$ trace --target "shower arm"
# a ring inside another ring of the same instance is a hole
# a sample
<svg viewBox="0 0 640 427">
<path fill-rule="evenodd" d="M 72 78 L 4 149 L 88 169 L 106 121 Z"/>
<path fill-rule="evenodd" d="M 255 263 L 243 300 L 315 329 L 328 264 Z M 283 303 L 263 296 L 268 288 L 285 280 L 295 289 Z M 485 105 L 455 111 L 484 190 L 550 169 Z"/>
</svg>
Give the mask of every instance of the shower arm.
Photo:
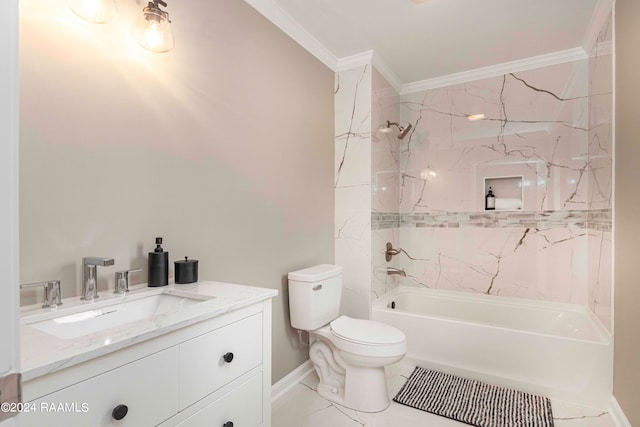
<svg viewBox="0 0 640 427">
<path fill-rule="evenodd" d="M 398 135 L 398 139 L 402 140 L 407 134 L 412 127 L 411 123 L 410 123 L 405 127 L 401 126 L 400 124 L 396 122 L 392 122 L 388 120 L 387 121 L 387 128 L 389 129 L 392 125 L 397 127 L 400 134 Z"/>
</svg>

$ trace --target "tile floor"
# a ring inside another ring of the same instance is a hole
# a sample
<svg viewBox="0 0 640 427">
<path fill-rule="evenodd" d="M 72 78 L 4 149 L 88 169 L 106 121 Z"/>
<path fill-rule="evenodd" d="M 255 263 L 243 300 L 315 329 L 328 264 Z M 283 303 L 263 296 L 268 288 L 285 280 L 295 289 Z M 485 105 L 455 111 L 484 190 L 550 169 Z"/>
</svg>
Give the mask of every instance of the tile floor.
<svg viewBox="0 0 640 427">
<path fill-rule="evenodd" d="M 318 381 L 317 375 L 313 372 L 273 404 L 272 411 L 272 427 L 424 427 L 460 427 L 468 425 L 392 402 L 389 408 L 379 413 L 371 414 L 357 412 L 332 403 L 321 397 L 315 392 Z M 586 408 L 558 401 L 552 401 L 552 406 L 555 427 L 614 427 L 614 423 L 608 413 L 601 410 Z M 401 363 L 390 367 L 388 371 L 389 391 L 392 398 L 397 393 L 413 370 L 415 366 Z"/>
</svg>

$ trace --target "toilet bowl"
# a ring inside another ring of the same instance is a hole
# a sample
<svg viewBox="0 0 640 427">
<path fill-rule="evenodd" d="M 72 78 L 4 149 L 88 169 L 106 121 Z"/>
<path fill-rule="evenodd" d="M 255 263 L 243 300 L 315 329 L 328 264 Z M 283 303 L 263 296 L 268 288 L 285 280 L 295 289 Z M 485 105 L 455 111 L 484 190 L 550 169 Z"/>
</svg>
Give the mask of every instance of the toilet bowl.
<svg viewBox="0 0 640 427">
<path fill-rule="evenodd" d="M 387 408 L 390 403 L 386 382 L 385 366 L 401 361 L 406 352 L 406 339 L 403 333 L 396 328 L 377 322 L 341 316 L 323 328 L 310 332 L 310 336 L 313 341 L 310 350 L 310 357 L 320 379 L 317 390 L 322 397 L 352 409 L 364 412 L 378 412 Z"/>
<path fill-rule="evenodd" d="M 355 410 L 365 412 L 380 412 L 390 405 L 386 383 L 385 366 L 400 361 L 406 352 L 406 338 L 403 332 L 389 325 L 364 319 L 355 319 L 339 314 L 342 284 L 341 275 L 342 267 L 333 265 L 320 265 L 289 273 L 289 300 L 291 324 L 294 328 L 310 332 L 310 358 L 319 377 L 318 394 L 331 401 Z"/>
</svg>

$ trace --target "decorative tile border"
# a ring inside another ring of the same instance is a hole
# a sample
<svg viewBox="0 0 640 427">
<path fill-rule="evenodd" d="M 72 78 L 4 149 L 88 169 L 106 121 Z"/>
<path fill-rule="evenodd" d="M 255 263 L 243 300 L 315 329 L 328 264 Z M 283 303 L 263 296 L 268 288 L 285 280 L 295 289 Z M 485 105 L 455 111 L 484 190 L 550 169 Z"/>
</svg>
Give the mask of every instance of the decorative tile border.
<svg viewBox="0 0 640 427">
<path fill-rule="evenodd" d="M 388 213 L 372 212 L 371 217 L 371 228 L 374 230 L 381 229 L 400 228 L 400 222 L 401 214 L 397 213 Z"/>
<path fill-rule="evenodd" d="M 612 208 L 607 208 L 605 209 L 596 209 L 588 211 L 587 218 L 587 227 L 588 229 L 604 231 L 612 231 Z"/>
<path fill-rule="evenodd" d="M 388 213 L 372 212 L 371 223 L 372 229 L 405 228 L 422 228 L 426 227 L 445 228 L 477 227 L 488 228 L 535 228 L 542 229 L 575 226 L 583 228 L 607 231 L 611 231 L 611 209 L 600 209 L 591 211 L 581 210 L 533 211 L 497 211 L 475 212 L 441 212 L 419 213 Z"/>
</svg>

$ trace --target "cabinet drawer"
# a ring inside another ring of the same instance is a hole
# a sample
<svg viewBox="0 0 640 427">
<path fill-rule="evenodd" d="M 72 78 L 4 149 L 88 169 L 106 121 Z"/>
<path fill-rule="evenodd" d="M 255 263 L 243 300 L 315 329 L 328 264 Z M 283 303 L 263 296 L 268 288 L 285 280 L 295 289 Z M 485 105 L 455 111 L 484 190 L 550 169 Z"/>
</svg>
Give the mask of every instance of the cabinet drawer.
<svg viewBox="0 0 640 427">
<path fill-rule="evenodd" d="M 57 426 L 74 427 L 132 426 L 130 427 L 153 426 L 170 417 L 178 411 L 178 372 L 179 348 L 175 346 L 66 388 L 29 403 L 34 406 L 34 412 L 21 414 L 20 426 L 27 427 Z M 122 420 L 116 421 L 112 416 L 112 412 L 117 405 L 126 405 L 128 412 Z"/>
<path fill-rule="evenodd" d="M 262 360 L 262 314 L 260 313 L 231 324 L 188 341 L 180 345 L 180 410 L 184 409 L 249 370 L 261 364 Z"/>
<path fill-rule="evenodd" d="M 242 384 L 235 389 L 218 400 L 213 402 L 178 425 L 178 427 L 198 427 L 207 426 L 222 427 L 227 423 L 232 422 L 234 427 L 257 427 L 261 425 L 262 421 L 262 374 L 258 374 Z"/>
</svg>

